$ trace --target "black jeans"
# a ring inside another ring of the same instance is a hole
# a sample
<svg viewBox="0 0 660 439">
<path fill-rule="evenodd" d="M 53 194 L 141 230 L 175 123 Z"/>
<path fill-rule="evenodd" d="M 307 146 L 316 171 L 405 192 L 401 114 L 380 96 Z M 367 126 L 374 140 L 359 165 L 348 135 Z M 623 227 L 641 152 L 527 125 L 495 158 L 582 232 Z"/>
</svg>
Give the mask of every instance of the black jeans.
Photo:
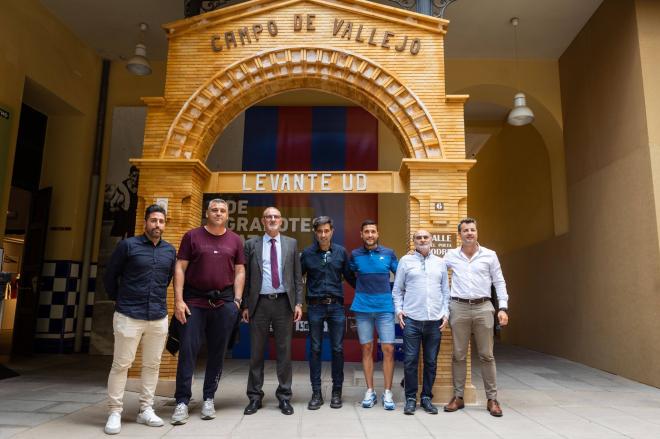
<svg viewBox="0 0 660 439">
<path fill-rule="evenodd" d="M 176 403 L 184 403 L 188 405 L 192 396 L 191 389 L 192 380 L 199 350 L 203 337 L 206 337 L 208 355 L 203 388 L 203 400 L 214 398 L 222 371 L 224 358 L 232 331 L 238 315 L 238 310 L 236 304 L 232 302 L 228 302 L 221 306 L 211 309 L 207 309 L 190 306 L 191 315 L 187 317 L 187 323 L 180 326 L 179 334 L 180 338 L 180 346 L 176 379 L 176 386 L 175 395 Z"/>
<path fill-rule="evenodd" d="M 309 304 L 308 309 L 309 329 L 311 350 L 309 359 L 311 387 L 313 391 L 321 391 L 321 374 L 322 368 L 321 353 L 321 349 L 323 337 L 324 321 L 327 321 L 328 331 L 332 353 L 332 372 L 333 390 L 342 388 L 344 377 L 343 369 L 344 363 L 343 344 L 346 318 L 343 304 L 315 305 Z"/>
<path fill-rule="evenodd" d="M 418 388 L 418 368 L 420 345 L 421 344 L 423 348 L 423 381 L 421 397 L 427 397 L 432 398 L 432 389 L 436 375 L 436 365 L 441 339 L 441 332 L 439 328 L 441 324 L 441 320 L 425 321 L 420 321 L 405 317 L 404 320 L 405 326 L 403 330 L 405 393 L 406 399 L 416 399 Z"/>
</svg>

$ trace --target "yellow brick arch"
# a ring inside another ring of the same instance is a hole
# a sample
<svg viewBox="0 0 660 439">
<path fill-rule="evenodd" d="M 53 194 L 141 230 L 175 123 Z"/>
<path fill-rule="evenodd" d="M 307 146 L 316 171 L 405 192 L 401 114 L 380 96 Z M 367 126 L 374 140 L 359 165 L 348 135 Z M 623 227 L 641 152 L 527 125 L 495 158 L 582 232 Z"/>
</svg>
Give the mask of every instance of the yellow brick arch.
<svg viewBox="0 0 660 439">
<path fill-rule="evenodd" d="M 376 116 L 390 128 L 398 138 L 405 156 L 411 158 L 445 158 L 439 133 L 423 102 L 397 77 L 363 56 L 343 50 L 323 47 L 281 47 L 260 52 L 226 67 L 208 80 L 192 94 L 184 104 L 172 123 L 160 151 L 160 158 L 176 158 L 205 160 L 217 137 L 238 114 L 264 98 L 293 89 L 316 89 L 344 97 L 355 102 Z"/>
</svg>

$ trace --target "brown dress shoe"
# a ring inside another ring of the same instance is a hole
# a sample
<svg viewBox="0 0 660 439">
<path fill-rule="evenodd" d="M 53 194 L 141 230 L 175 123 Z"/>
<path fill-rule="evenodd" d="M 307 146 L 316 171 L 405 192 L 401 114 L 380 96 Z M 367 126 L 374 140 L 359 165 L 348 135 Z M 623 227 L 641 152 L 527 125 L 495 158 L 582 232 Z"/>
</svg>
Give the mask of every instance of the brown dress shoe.
<svg viewBox="0 0 660 439">
<path fill-rule="evenodd" d="M 460 409 L 463 409 L 465 405 L 464 406 L 464 401 L 462 397 L 458 397 L 454 396 L 448 404 L 444 406 L 444 411 L 447 412 L 454 412 Z"/>
<path fill-rule="evenodd" d="M 489 399 L 487 403 L 487 409 L 492 416 L 497 417 L 502 417 L 503 415 L 502 410 L 500 406 L 498 401 L 494 399 Z"/>
</svg>

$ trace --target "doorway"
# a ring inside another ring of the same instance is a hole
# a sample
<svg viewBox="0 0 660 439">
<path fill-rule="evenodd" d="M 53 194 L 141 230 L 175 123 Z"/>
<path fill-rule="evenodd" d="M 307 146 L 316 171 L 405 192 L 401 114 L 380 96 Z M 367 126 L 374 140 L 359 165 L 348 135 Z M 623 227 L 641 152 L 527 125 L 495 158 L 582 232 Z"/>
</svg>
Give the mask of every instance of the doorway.
<svg viewBox="0 0 660 439">
<path fill-rule="evenodd" d="M 2 309 L 0 323 L 0 358 L 5 357 L 12 353 L 31 353 L 32 349 L 37 309 L 39 287 L 50 201 L 50 188 L 40 190 L 41 172 L 48 117 L 34 108 L 23 103 L 21 110 L 10 194 L 10 198 L 3 244 L 4 251 L 2 271 L 8 273 L 9 280 L 3 292 Z"/>
</svg>

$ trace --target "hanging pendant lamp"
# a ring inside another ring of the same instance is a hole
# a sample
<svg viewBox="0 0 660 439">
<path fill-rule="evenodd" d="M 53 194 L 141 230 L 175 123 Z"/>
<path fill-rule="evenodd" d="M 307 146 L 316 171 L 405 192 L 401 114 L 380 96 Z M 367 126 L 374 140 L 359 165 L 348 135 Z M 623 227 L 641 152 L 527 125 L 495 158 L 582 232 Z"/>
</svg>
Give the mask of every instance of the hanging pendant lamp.
<svg viewBox="0 0 660 439">
<path fill-rule="evenodd" d="M 532 123 L 534 120 L 534 114 L 531 109 L 527 106 L 525 93 L 519 91 L 514 97 L 513 104 L 513 108 L 508 115 L 507 120 L 508 123 L 513 126 L 523 126 Z M 514 41 L 516 73 L 516 80 L 518 84 L 518 90 L 520 90 L 519 82 L 518 55 L 518 46 L 517 29 L 519 22 L 519 17 L 513 17 L 510 22 L 514 28 Z"/>
<path fill-rule="evenodd" d="M 152 70 L 149 61 L 146 56 L 146 46 L 143 42 L 144 33 L 148 29 L 148 25 L 145 23 L 140 23 L 140 42 L 136 43 L 134 55 L 127 61 L 126 67 L 128 71 L 137 76 L 146 76 L 151 74 Z"/>
</svg>

